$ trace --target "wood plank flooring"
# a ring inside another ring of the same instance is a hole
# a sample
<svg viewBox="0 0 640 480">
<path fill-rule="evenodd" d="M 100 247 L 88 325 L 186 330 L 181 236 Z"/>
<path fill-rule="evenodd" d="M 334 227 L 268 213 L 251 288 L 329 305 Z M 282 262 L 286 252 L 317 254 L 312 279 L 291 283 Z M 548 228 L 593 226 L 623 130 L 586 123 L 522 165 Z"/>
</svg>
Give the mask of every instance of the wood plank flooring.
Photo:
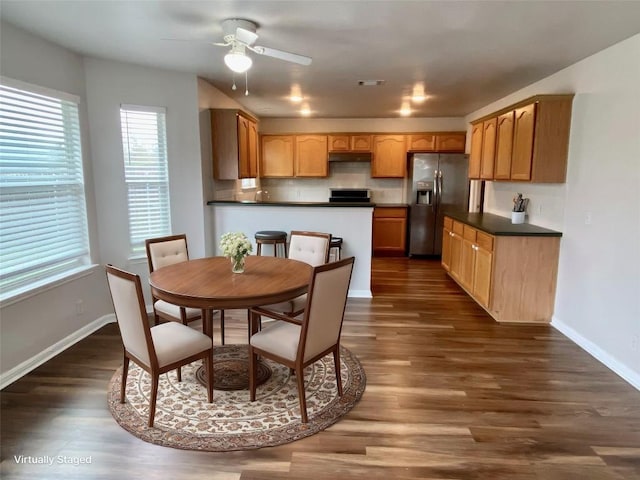
<svg viewBox="0 0 640 480">
<path fill-rule="evenodd" d="M 349 299 L 343 331 L 343 344 L 358 355 L 367 372 L 367 388 L 361 401 L 343 420 L 321 433 L 288 445 L 251 451 L 224 453 L 201 453 L 171 449 L 144 443 L 118 426 L 106 408 L 107 383 L 121 361 L 121 349 L 116 324 L 106 326 L 2 391 L 1 406 L 2 479 L 271 479 L 570 479 L 640 479 L 640 393 L 550 326 L 498 325 L 443 272 L 437 260 L 373 259 L 373 299 Z M 17 463 L 15 455 L 80 458 L 91 457 L 91 465 L 55 464 L 51 466 Z M 229 342 L 246 342 L 246 318 L 243 311 L 228 312 L 227 335 Z"/>
</svg>

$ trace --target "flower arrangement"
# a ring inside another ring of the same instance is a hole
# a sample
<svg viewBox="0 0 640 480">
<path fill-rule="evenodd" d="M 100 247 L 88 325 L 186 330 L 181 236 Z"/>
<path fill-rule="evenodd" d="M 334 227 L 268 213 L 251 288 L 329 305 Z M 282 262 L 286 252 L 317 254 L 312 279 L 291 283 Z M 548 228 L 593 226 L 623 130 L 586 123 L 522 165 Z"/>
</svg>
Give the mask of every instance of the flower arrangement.
<svg viewBox="0 0 640 480">
<path fill-rule="evenodd" d="M 236 273 L 241 273 L 244 269 L 244 258 L 252 252 L 252 244 L 244 233 L 240 232 L 229 232 L 222 235 L 220 241 L 220 248 L 224 256 L 230 258 L 232 262 L 232 270 Z"/>
</svg>

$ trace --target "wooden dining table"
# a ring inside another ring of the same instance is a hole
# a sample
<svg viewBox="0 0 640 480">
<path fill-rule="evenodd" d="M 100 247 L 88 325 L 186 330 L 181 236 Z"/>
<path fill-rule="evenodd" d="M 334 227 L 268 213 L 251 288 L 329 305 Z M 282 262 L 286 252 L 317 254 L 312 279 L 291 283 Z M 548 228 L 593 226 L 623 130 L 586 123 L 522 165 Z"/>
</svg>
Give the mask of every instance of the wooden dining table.
<svg viewBox="0 0 640 480">
<path fill-rule="evenodd" d="M 155 297 L 176 305 L 200 309 L 203 313 L 203 330 L 209 337 L 213 335 L 212 318 L 212 309 L 244 309 L 278 303 L 294 298 L 307 292 L 313 267 L 304 262 L 284 258 L 264 256 L 247 256 L 245 264 L 245 272 L 233 274 L 230 259 L 225 257 L 210 257 L 191 260 L 163 267 L 151 273 L 149 280 L 152 293 Z M 257 331 L 257 322 L 251 322 L 251 334 Z"/>
</svg>

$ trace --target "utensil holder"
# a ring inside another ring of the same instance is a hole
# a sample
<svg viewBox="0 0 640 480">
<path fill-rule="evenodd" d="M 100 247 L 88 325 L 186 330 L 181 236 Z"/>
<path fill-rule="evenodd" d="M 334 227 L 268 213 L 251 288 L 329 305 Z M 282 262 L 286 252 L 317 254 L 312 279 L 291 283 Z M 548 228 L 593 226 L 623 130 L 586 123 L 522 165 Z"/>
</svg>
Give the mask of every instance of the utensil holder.
<svg viewBox="0 0 640 480">
<path fill-rule="evenodd" d="M 525 216 L 526 212 L 522 211 L 520 212 L 516 212 L 512 211 L 511 214 L 511 223 L 514 224 L 523 224 L 525 220 Z"/>
</svg>

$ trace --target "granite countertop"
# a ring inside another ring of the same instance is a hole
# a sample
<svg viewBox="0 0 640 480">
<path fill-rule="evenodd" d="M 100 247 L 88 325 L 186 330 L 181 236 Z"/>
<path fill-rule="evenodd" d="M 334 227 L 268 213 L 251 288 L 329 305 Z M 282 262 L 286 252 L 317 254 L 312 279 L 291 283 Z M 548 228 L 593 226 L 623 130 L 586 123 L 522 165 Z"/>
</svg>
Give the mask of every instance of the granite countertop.
<svg viewBox="0 0 640 480">
<path fill-rule="evenodd" d="M 463 223 L 495 236 L 536 236 L 561 237 L 563 233 L 526 223 L 520 224 L 512 224 L 510 218 L 488 213 L 475 213 L 455 211 L 445 211 L 444 215 L 448 216 Z"/>
<path fill-rule="evenodd" d="M 376 206 L 376 203 L 353 202 L 300 202 L 278 201 L 253 201 L 247 200 L 243 201 L 229 200 L 213 200 L 207 202 L 207 205 L 240 205 L 263 206 L 303 207 L 366 207 L 371 208 Z"/>
</svg>

